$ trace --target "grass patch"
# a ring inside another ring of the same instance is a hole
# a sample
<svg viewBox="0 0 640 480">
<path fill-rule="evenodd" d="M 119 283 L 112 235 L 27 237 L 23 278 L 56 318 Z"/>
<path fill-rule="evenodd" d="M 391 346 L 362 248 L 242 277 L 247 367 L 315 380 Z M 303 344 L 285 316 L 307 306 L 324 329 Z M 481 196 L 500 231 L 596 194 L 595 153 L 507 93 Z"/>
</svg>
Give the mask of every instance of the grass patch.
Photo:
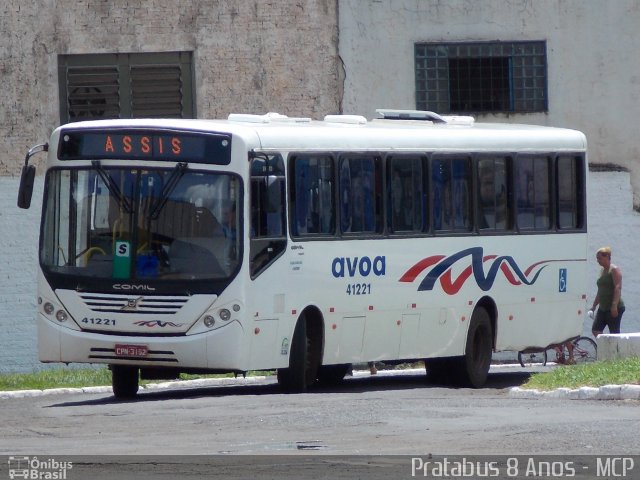
<svg viewBox="0 0 640 480">
<path fill-rule="evenodd" d="M 59 368 L 28 373 L 0 374 L 0 391 L 33 390 L 42 390 L 56 388 L 76 388 L 96 386 L 111 386 L 111 371 L 106 367 L 101 368 Z M 233 378 L 233 373 L 227 374 L 212 374 L 202 375 L 180 374 L 179 380 L 188 380 L 208 378 Z M 246 376 L 273 375 L 276 371 L 249 371 Z M 141 380 L 140 385 L 163 382 L 166 380 Z"/>
<path fill-rule="evenodd" d="M 585 364 L 560 366 L 549 372 L 535 374 L 521 387 L 527 389 L 550 390 L 558 388 L 565 388 L 576 389 L 584 386 L 597 387 L 612 384 L 616 385 L 623 384 L 640 384 L 640 357 L 631 357 L 618 360 L 594 362 Z"/>
<path fill-rule="evenodd" d="M 111 385 L 111 373 L 107 368 L 91 369 L 60 368 L 56 369 L 44 370 L 31 373 L 20 373 L 4 374 L 0 375 L 0 391 L 30 390 L 34 389 L 41 390 L 55 388 L 77 388 L 89 386 L 100 386 Z"/>
</svg>

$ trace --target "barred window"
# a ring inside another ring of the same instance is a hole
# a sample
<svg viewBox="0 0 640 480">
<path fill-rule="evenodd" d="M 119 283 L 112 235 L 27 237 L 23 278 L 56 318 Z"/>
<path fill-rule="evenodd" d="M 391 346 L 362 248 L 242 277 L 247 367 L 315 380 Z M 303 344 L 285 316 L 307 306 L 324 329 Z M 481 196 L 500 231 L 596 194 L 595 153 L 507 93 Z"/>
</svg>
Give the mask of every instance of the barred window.
<svg viewBox="0 0 640 480">
<path fill-rule="evenodd" d="M 61 123 L 92 119 L 165 117 L 172 118 L 194 118 L 194 104 L 192 82 L 192 52 L 166 52 L 164 53 L 139 53 L 64 55 L 59 56 L 59 78 Z"/>
<path fill-rule="evenodd" d="M 436 43 L 415 43 L 416 106 L 420 110 L 428 110 L 445 113 L 520 112 L 538 112 L 547 110 L 547 84 L 546 43 L 542 41 L 529 42 Z"/>
</svg>

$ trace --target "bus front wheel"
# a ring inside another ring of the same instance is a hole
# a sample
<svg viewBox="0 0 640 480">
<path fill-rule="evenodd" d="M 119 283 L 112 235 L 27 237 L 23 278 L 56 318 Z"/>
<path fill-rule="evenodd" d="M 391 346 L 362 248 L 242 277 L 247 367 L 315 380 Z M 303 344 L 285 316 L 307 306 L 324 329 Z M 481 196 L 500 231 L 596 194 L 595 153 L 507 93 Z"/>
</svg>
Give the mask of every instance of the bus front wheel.
<svg viewBox="0 0 640 480">
<path fill-rule="evenodd" d="M 125 365 L 111 365 L 110 368 L 112 372 L 112 388 L 115 397 L 119 399 L 129 399 L 135 397 L 138 391 L 139 385 L 139 368 Z"/>
<path fill-rule="evenodd" d="M 287 391 L 294 393 L 300 393 L 306 391 L 308 387 L 314 384 L 318 375 L 318 370 L 320 365 L 321 351 L 321 338 L 309 321 L 310 317 L 303 314 L 299 319 L 294 331 L 289 354 L 289 367 L 284 369 L 277 369 L 277 379 L 280 386 Z"/>
</svg>

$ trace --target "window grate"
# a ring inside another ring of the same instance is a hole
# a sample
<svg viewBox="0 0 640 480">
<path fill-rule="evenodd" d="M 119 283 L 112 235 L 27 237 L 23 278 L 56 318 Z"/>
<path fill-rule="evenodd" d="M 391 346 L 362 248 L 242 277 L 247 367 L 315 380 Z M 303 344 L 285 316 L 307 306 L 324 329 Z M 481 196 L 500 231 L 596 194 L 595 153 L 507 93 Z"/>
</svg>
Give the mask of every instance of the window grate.
<svg viewBox="0 0 640 480">
<path fill-rule="evenodd" d="M 61 106 L 61 123 L 92 119 L 157 117 L 180 118 L 190 118 L 194 116 L 194 106 L 192 80 L 192 52 L 167 52 L 165 53 L 138 53 L 65 55 L 59 56 L 59 82 Z"/>
<path fill-rule="evenodd" d="M 547 110 L 547 91 L 546 44 L 541 42 L 457 43 L 421 43 L 415 45 L 416 104 L 418 110 L 431 110 L 443 113 L 502 112 L 535 112 Z"/>
<path fill-rule="evenodd" d="M 168 65 L 166 66 L 132 66 L 130 74 L 131 84 L 131 108 L 133 117 L 160 117 L 181 118 L 183 110 L 182 100 L 183 96 L 183 90 L 180 67 Z"/>
<path fill-rule="evenodd" d="M 69 118 L 76 121 L 98 118 L 118 118 L 120 113 L 119 78 L 117 67 L 70 67 L 67 71 L 67 88 L 68 96 L 67 107 Z"/>
</svg>

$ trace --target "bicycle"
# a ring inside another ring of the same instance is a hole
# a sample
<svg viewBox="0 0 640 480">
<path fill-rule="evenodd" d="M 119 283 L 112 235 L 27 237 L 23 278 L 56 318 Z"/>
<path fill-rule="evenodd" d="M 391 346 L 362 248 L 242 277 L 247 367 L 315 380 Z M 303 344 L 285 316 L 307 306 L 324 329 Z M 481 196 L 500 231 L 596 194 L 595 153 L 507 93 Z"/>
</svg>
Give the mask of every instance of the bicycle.
<svg viewBox="0 0 640 480">
<path fill-rule="evenodd" d="M 518 353 L 518 360 L 523 368 L 539 365 L 545 366 L 549 361 L 548 350 L 553 351 L 556 355 L 555 363 L 560 364 L 564 363 L 557 361 L 561 358 L 565 358 L 565 343 L 555 344 L 550 345 L 544 349 L 527 349 Z M 579 336 L 572 340 L 573 350 L 573 358 L 576 364 L 592 362 L 597 359 L 597 345 L 595 341 L 589 337 L 583 336 Z M 562 352 L 562 357 L 559 356 Z"/>
</svg>

